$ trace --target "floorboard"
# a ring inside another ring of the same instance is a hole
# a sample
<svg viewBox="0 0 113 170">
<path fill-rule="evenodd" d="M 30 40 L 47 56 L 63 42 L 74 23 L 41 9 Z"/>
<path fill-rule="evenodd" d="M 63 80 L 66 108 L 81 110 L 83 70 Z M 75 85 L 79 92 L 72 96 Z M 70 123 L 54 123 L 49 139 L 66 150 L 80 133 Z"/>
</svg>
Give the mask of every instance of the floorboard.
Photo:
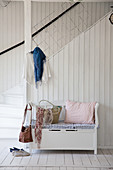
<svg viewBox="0 0 113 170">
<path fill-rule="evenodd" d="M 73 165 L 74 165 L 74 160 L 73 159 L 72 152 L 70 151 L 65 151 L 64 158 L 64 164 L 68 166 Z"/>
<path fill-rule="evenodd" d="M 33 150 L 32 154 L 30 156 L 24 157 L 14 157 L 10 152 L 9 148 L 13 146 L 20 147 L 18 148 L 23 148 L 22 146 L 16 143 L 16 141 L 10 141 L 0 141 L 0 170 L 112 170 L 113 168 L 113 149 L 110 150 L 106 149 L 100 149 L 98 150 L 98 154 L 96 155 L 91 151 L 47 151 L 43 151 Z"/>
<path fill-rule="evenodd" d="M 81 157 L 81 153 L 77 151 L 72 151 L 73 160 L 73 164 L 76 166 L 80 166 L 78 167 L 83 166 L 83 163 Z"/>
</svg>

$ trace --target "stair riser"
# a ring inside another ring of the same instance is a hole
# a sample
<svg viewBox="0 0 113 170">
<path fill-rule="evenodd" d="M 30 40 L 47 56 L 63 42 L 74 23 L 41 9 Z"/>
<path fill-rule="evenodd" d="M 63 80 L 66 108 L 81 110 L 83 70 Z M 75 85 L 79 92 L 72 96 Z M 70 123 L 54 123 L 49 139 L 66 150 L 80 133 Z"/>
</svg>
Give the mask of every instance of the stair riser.
<svg viewBox="0 0 113 170">
<path fill-rule="evenodd" d="M 19 108 L 15 108 L 9 107 L 0 106 L 0 113 L 9 115 L 12 114 L 16 115 L 17 114 L 18 115 L 22 115 L 24 112 L 24 110 Z"/>
<path fill-rule="evenodd" d="M 0 127 L 0 139 L 17 139 L 19 138 L 19 134 L 21 129 L 22 123 L 24 112 L 23 102 L 24 96 L 23 85 L 19 85 L 10 89 L 9 89 L 0 95 Z"/>
<path fill-rule="evenodd" d="M 22 118 L 18 119 L 10 118 L 1 118 L 0 116 L 0 128 L 7 128 L 5 127 L 11 128 L 15 128 L 13 129 L 17 128 L 21 128 L 22 120 Z"/>
<path fill-rule="evenodd" d="M 4 97 L 3 95 L 2 101 L 3 99 L 3 103 L 8 104 L 13 104 L 19 106 L 23 106 L 23 97 L 17 97 L 19 96 L 15 97 L 17 96 L 13 97 L 15 96 L 9 96 L 5 95 Z"/>
<path fill-rule="evenodd" d="M 24 92 L 24 90 L 23 85 L 19 85 L 21 86 L 17 86 L 7 90 L 4 94 L 23 94 Z"/>
<path fill-rule="evenodd" d="M 19 128 L 17 129 L 12 129 L 8 128 L 4 129 L 5 128 L 0 128 L 0 136 L 1 140 L 3 138 L 10 138 L 8 139 L 15 138 L 15 139 L 19 138 L 20 129 Z"/>
<path fill-rule="evenodd" d="M 20 113 L 15 113 L 17 114 L 12 113 L 8 114 L 10 113 L 0 113 L 0 118 L 3 118 L 8 119 L 6 118 L 15 119 L 22 119 L 24 114 L 24 112 Z"/>
</svg>

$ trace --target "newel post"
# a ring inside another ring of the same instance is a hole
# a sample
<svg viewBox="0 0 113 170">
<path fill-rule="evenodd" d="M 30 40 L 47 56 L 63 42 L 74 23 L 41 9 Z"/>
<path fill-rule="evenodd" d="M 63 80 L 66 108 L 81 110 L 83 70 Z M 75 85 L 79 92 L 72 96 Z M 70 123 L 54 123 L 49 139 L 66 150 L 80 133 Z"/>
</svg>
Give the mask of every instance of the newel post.
<svg viewBox="0 0 113 170">
<path fill-rule="evenodd" d="M 25 41 L 24 60 L 24 62 L 26 58 L 26 54 L 31 51 L 32 45 L 32 39 L 31 35 L 32 37 L 31 28 L 31 0 L 24 0 L 24 35 Z M 25 93 L 24 102 L 25 104 L 28 103 L 28 85 L 25 81 Z M 27 76 L 26 72 L 25 75 Z"/>
</svg>

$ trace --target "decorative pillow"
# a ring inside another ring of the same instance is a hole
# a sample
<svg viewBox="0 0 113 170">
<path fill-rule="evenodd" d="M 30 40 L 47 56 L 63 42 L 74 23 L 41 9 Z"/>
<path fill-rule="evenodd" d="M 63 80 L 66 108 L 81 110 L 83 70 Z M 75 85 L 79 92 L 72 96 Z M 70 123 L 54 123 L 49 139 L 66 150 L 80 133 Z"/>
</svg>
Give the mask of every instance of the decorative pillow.
<svg viewBox="0 0 113 170">
<path fill-rule="evenodd" d="M 94 122 L 94 111 L 96 102 L 88 103 L 83 103 L 77 102 L 67 101 L 66 104 L 66 110 L 65 119 L 65 123 L 74 123 L 89 124 L 93 124 Z"/>
</svg>

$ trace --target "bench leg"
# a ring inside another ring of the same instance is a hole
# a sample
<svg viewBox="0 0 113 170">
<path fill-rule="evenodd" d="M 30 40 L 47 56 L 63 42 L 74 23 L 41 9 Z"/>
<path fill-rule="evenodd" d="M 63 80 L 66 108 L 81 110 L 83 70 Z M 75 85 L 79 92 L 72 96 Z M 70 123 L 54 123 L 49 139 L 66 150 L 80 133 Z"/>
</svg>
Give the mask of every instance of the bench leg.
<svg viewBox="0 0 113 170">
<path fill-rule="evenodd" d="M 94 154 L 97 155 L 97 147 L 94 151 Z"/>
<path fill-rule="evenodd" d="M 96 156 L 97 152 L 97 128 L 95 129 L 94 140 L 94 153 Z"/>
</svg>

